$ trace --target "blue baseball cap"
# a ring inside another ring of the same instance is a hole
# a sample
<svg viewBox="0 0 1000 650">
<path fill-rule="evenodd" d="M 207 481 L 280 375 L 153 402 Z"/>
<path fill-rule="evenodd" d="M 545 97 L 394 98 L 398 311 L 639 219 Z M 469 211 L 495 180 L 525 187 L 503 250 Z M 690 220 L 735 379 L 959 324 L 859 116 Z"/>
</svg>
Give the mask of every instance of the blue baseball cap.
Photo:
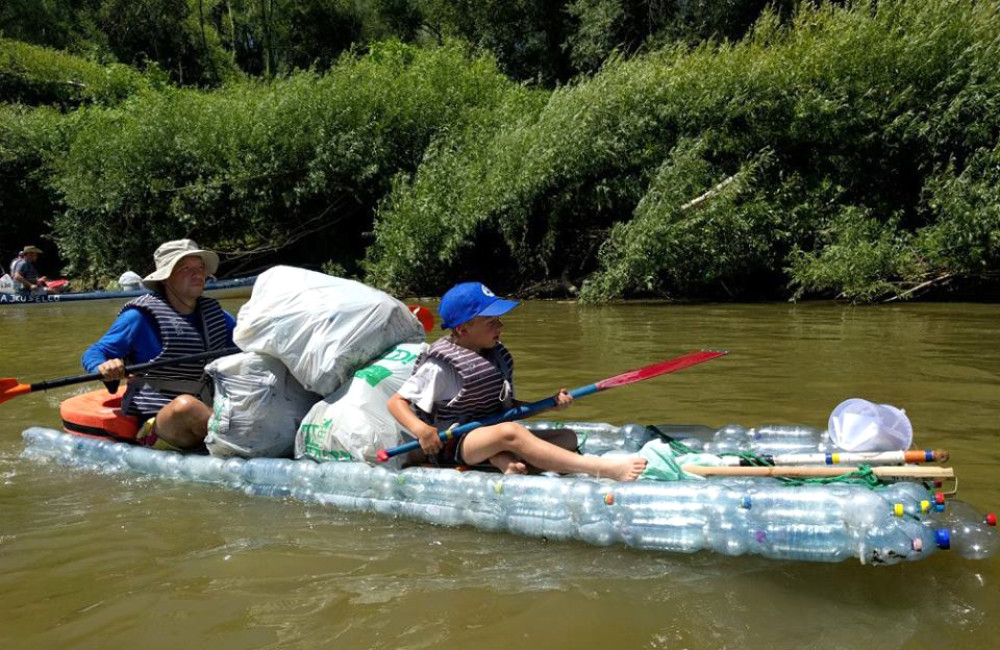
<svg viewBox="0 0 1000 650">
<path fill-rule="evenodd" d="M 517 306 L 519 302 L 500 298 L 484 285 L 477 282 L 468 282 L 455 285 L 444 294 L 439 308 L 439 312 L 442 319 L 442 329 L 451 329 L 471 320 L 477 316 L 499 316 L 507 313 Z"/>
</svg>

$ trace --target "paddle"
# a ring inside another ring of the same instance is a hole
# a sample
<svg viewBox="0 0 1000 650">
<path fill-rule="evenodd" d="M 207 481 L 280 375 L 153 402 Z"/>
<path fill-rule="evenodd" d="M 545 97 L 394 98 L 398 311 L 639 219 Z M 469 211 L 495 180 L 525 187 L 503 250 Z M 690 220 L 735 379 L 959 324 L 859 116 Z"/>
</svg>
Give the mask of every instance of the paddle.
<svg viewBox="0 0 1000 650">
<path fill-rule="evenodd" d="M 601 391 L 634 383 L 679 370 L 725 355 L 728 351 L 699 351 L 657 363 L 571 390 L 568 394 L 576 399 Z M 476 428 L 525 417 L 540 411 L 557 406 L 554 396 L 539 401 L 514 407 L 496 416 L 464 424 L 448 430 L 439 431 L 439 437 L 444 441 L 461 436 Z M 419 442 L 414 440 L 391 449 L 378 451 L 376 457 L 379 462 L 385 462 L 390 458 L 419 448 Z"/>
<path fill-rule="evenodd" d="M 103 379 L 100 373 L 91 373 L 93 374 L 75 376 L 27 384 L 20 383 L 14 378 L 0 378 L 0 403 L 24 394 Z M 126 367 L 125 372 L 131 374 L 179 363 L 206 360 L 237 353 L 241 351 L 238 347 L 229 347 L 186 356 L 157 361 Z"/>
</svg>

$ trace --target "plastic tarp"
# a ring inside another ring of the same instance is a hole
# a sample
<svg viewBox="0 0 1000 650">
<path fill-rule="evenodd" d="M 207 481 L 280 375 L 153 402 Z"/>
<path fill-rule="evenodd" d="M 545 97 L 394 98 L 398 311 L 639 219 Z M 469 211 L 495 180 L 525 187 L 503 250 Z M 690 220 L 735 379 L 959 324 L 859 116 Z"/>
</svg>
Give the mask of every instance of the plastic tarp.
<svg viewBox="0 0 1000 650">
<path fill-rule="evenodd" d="M 912 426 L 904 411 L 888 404 L 876 404 L 860 398 L 852 398 L 842 402 L 833 410 L 828 421 L 828 431 L 832 442 L 840 449 L 859 452 L 906 450 L 911 446 L 913 437 Z"/>
<path fill-rule="evenodd" d="M 426 344 L 399 344 L 388 349 L 373 362 L 354 373 L 350 380 L 334 393 L 313 406 L 300 425 L 295 446 L 295 458 L 308 457 L 318 461 L 347 460 L 375 462 L 375 455 L 378 450 L 395 446 L 401 443 L 400 426 L 388 411 L 387 401 L 412 374 L 417 357 L 426 348 Z"/>
<path fill-rule="evenodd" d="M 242 353 L 217 359 L 206 367 L 205 372 L 213 379 L 215 388 L 212 414 L 205 443 L 211 455 L 219 457 L 291 457 L 294 447 L 296 432 L 304 416 L 320 396 L 305 390 L 278 359 L 255 353 Z"/>
<path fill-rule="evenodd" d="M 293 267 L 278 266 L 258 276 L 250 299 L 240 310 L 234 336 L 235 343 L 243 350 L 263 353 L 281 360 L 305 388 L 320 395 L 331 395 L 359 368 L 393 345 L 424 342 L 425 333 L 420 323 L 404 304 L 385 293 L 357 282 Z"/>
</svg>

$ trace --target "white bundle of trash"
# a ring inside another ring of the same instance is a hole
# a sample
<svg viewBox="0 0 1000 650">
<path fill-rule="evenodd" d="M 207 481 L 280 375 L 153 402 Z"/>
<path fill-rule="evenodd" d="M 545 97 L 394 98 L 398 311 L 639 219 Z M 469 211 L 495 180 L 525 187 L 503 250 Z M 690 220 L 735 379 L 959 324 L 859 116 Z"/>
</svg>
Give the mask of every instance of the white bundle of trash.
<svg viewBox="0 0 1000 650">
<path fill-rule="evenodd" d="M 214 381 L 213 413 L 210 418 L 205 443 L 211 455 L 219 457 L 290 457 L 294 448 L 295 434 L 305 414 L 321 396 L 305 390 L 278 359 L 257 353 L 241 353 L 216 359 L 206 367 L 205 371 Z"/>
<path fill-rule="evenodd" d="M 307 457 L 319 461 L 362 461 L 374 463 L 378 450 L 394 447 L 401 443 L 400 426 L 388 411 L 387 401 L 412 374 L 417 358 L 427 348 L 426 344 L 404 344 L 392 346 L 371 363 L 354 373 L 350 380 L 327 398 L 315 404 L 302 421 L 295 442 L 295 458 Z"/>
<path fill-rule="evenodd" d="M 414 362 L 424 347 L 424 327 L 405 305 L 385 293 L 356 282 L 292 267 L 276 267 L 258 277 L 251 299 L 241 308 L 233 339 L 244 352 L 216 360 L 205 369 L 214 381 L 215 393 L 206 446 L 213 456 L 268 457 L 290 457 L 296 446 L 296 435 L 304 421 L 311 425 L 312 436 L 301 434 L 299 458 L 307 453 L 317 460 L 341 459 L 372 460 L 376 451 L 399 440 L 398 428 L 386 407 L 386 401 L 412 373 Z"/>
<path fill-rule="evenodd" d="M 281 360 L 305 389 L 321 395 L 331 395 L 359 368 L 392 346 L 401 343 L 419 343 L 425 340 L 424 330 L 417 318 L 404 304 L 385 293 L 357 282 L 293 267 L 278 266 L 258 276 L 251 298 L 240 310 L 233 340 L 243 351 L 263 353 Z"/>
</svg>

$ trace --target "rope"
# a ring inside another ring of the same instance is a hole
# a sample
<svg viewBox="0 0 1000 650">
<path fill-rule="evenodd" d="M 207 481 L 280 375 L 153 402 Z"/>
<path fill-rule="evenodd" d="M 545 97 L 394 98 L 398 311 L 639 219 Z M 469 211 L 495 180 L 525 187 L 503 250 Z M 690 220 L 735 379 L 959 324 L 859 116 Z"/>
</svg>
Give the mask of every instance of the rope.
<svg viewBox="0 0 1000 650">
<path fill-rule="evenodd" d="M 818 478 L 806 478 L 776 477 L 785 484 L 790 486 L 807 485 L 818 485 L 840 483 L 844 483 L 861 484 L 873 490 L 884 487 L 880 480 L 874 473 L 870 465 L 861 464 L 856 471 L 846 473 L 838 476 Z"/>
<path fill-rule="evenodd" d="M 841 483 L 862 484 L 873 490 L 885 487 L 869 465 L 861 464 L 856 471 L 848 472 L 839 476 L 810 478 L 796 477 L 775 477 L 788 486 L 811 485 L 820 485 Z M 746 461 L 749 466 L 774 466 L 773 461 L 761 455 L 750 452 L 727 452 L 716 455 L 721 456 L 734 456 Z M 673 438 L 668 438 L 668 443 L 673 451 L 679 454 L 688 454 L 699 453 L 698 450 L 693 449 Z"/>
</svg>

